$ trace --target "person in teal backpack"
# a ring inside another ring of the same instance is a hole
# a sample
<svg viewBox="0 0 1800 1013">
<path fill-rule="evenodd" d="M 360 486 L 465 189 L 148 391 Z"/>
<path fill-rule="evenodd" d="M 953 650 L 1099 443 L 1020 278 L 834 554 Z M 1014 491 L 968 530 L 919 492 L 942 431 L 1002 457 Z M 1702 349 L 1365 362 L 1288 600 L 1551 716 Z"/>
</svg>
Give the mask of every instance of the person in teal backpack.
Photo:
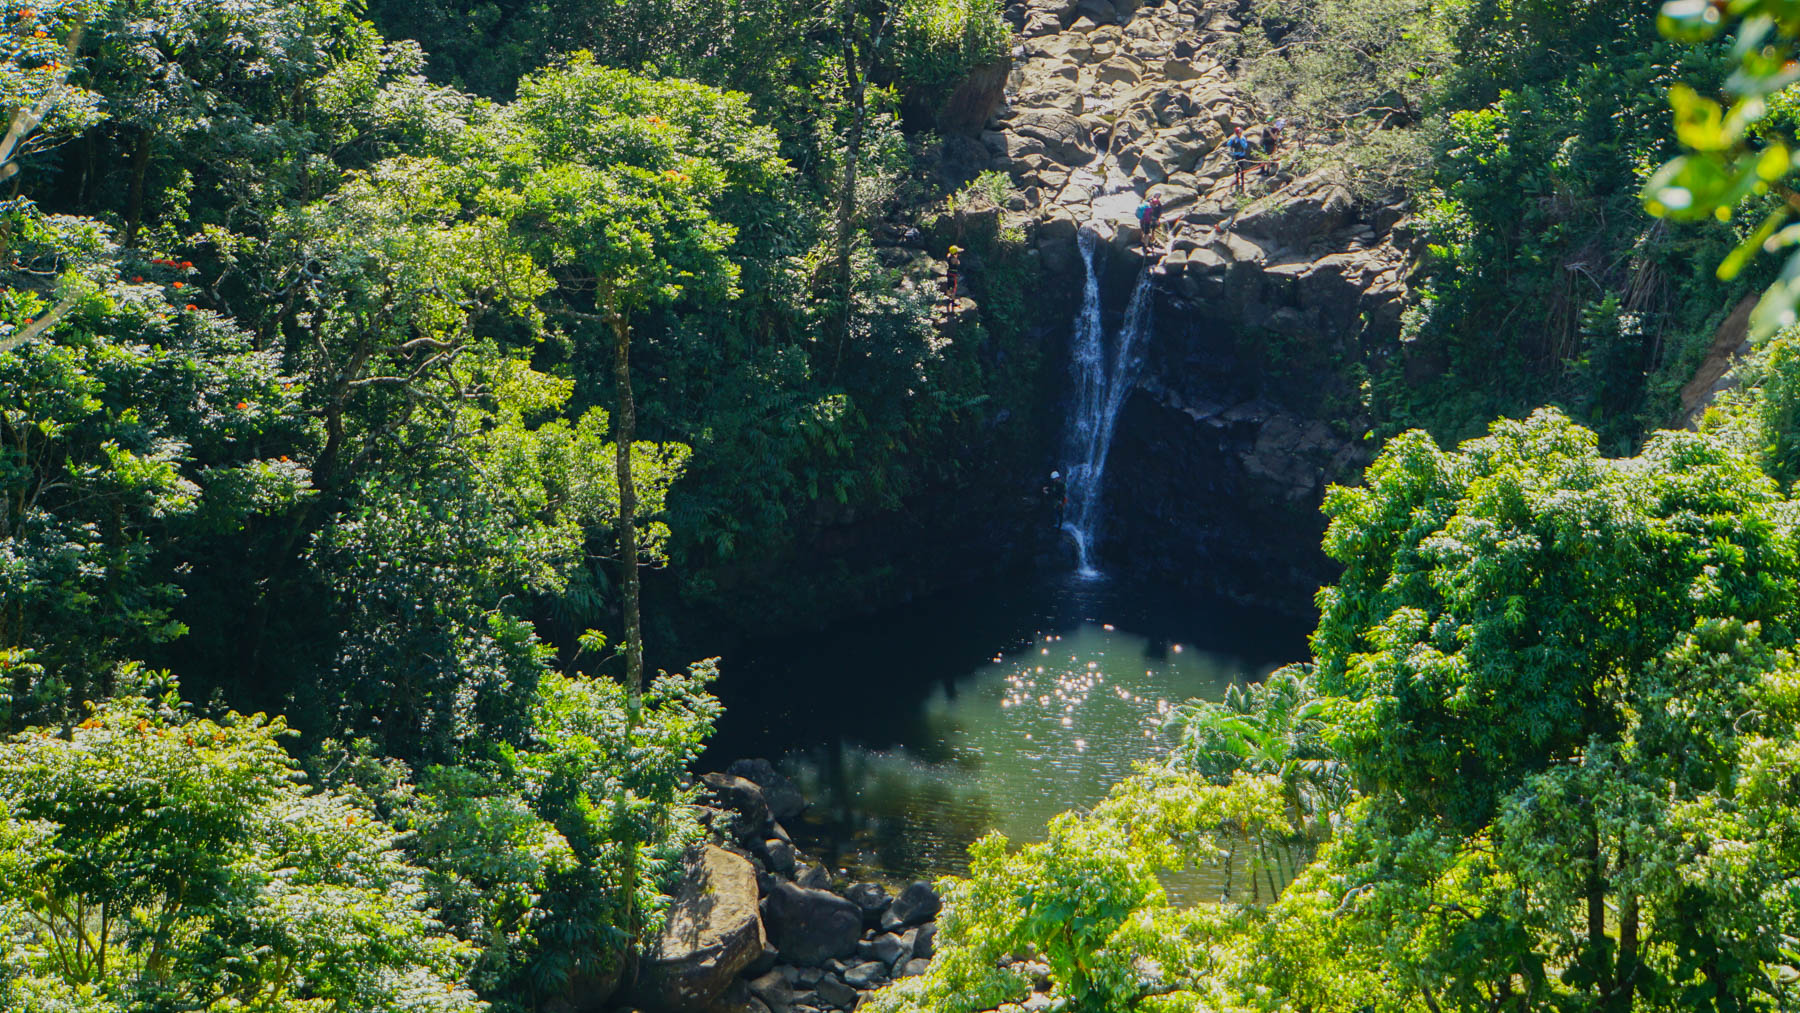
<svg viewBox="0 0 1800 1013">
<path fill-rule="evenodd" d="M 1148 254 L 1154 243 L 1155 233 L 1159 225 L 1162 212 L 1161 196 L 1151 196 L 1147 202 L 1140 204 L 1137 210 L 1137 217 L 1140 224 L 1141 236 L 1141 249 Z"/>
<path fill-rule="evenodd" d="M 1235 169 L 1234 191 L 1241 192 L 1244 187 L 1245 174 L 1252 149 L 1251 142 L 1244 135 L 1242 127 L 1237 127 L 1232 137 L 1228 139 L 1226 145 L 1227 151 L 1234 163 Z"/>
</svg>

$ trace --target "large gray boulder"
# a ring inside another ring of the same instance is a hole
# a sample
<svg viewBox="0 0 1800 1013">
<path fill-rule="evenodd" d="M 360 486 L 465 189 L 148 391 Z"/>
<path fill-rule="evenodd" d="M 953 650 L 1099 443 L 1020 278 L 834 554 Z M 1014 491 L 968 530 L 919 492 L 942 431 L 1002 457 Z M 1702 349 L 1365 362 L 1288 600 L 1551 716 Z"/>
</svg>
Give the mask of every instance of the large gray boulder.
<svg viewBox="0 0 1800 1013">
<path fill-rule="evenodd" d="M 721 773 L 706 773 L 701 778 L 705 800 L 715 807 L 737 813 L 737 829 L 740 836 L 760 835 L 773 822 L 770 806 L 761 788 L 755 783 L 742 777 Z"/>
<path fill-rule="evenodd" d="M 770 938 L 786 960 L 799 964 L 814 964 L 853 953 L 863 928 L 863 913 L 856 905 L 835 894 L 778 881 L 762 900 L 762 915 Z"/>
<path fill-rule="evenodd" d="M 878 924 L 881 913 L 890 905 L 892 899 L 884 888 L 875 883 L 858 882 L 845 889 L 844 896 L 858 907 L 863 913 L 866 924 L 872 927 Z"/>
<path fill-rule="evenodd" d="M 767 759 L 739 759 L 727 766 L 726 773 L 754 783 L 761 791 L 772 817 L 778 821 L 785 821 L 800 813 L 806 807 L 806 802 L 798 786 L 790 779 L 780 773 Z"/>
<path fill-rule="evenodd" d="M 883 913 L 881 919 L 881 927 L 888 932 L 934 919 L 941 909 L 941 900 L 929 883 L 915 882 L 904 888 Z"/>
<path fill-rule="evenodd" d="M 665 928 L 642 965 L 639 1001 L 652 1008 L 678 1013 L 707 1007 L 725 994 L 735 977 L 762 954 L 767 940 L 759 914 L 756 874 L 749 860 L 708 844 L 691 860 L 671 906 Z"/>
</svg>

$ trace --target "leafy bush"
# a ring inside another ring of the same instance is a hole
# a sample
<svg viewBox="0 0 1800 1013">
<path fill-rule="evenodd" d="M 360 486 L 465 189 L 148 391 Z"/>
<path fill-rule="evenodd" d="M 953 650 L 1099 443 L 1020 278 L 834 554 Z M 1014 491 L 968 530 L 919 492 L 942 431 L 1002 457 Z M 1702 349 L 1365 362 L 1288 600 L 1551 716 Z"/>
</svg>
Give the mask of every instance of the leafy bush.
<svg viewBox="0 0 1800 1013">
<path fill-rule="evenodd" d="M 924 91 L 937 91 L 955 83 L 975 68 L 993 62 L 1006 54 L 1011 31 L 1002 18 L 998 0 L 903 0 L 894 15 L 893 27 L 894 61 L 904 87 Z"/>
<path fill-rule="evenodd" d="M 105 701 L 65 737 L 43 727 L 25 731 L 0 749 L 0 1005 L 10 1010 L 82 1009 L 140 1013 L 202 1009 L 354 1009 L 376 1013 L 473 1013 L 483 1007 L 461 983 L 471 949 L 446 933 L 426 907 L 421 870 L 401 859 L 394 830 L 346 795 L 308 790 L 280 742 L 288 733 L 282 720 L 229 714 L 218 721 L 193 718 L 172 692 L 159 698 L 127 696 Z"/>
</svg>

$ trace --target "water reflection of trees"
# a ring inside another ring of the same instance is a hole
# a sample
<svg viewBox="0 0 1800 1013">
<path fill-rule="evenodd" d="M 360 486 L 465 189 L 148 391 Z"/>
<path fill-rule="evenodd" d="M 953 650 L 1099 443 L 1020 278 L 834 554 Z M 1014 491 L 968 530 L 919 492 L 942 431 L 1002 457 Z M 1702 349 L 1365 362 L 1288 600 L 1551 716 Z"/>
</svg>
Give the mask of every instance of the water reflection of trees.
<svg viewBox="0 0 1800 1013">
<path fill-rule="evenodd" d="M 925 762 L 904 752 L 876 752 L 842 744 L 819 747 L 789 756 L 783 764 L 812 803 L 801 824 L 787 829 L 803 838 L 802 843 L 832 866 L 869 877 L 929 877 L 967 871 L 967 847 L 997 824 L 997 807 L 984 791 L 945 765 Z"/>
</svg>

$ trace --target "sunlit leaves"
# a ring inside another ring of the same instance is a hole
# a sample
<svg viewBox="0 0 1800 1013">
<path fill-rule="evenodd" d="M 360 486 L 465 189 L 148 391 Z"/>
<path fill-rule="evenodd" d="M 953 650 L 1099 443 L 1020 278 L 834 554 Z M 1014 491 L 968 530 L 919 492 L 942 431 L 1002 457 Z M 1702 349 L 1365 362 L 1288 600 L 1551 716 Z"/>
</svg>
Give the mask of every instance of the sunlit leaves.
<svg viewBox="0 0 1800 1013">
<path fill-rule="evenodd" d="M 335 795 L 307 791 L 282 746 L 283 722 L 232 714 L 217 722 L 191 717 L 172 695 L 157 699 L 124 697 L 100 705 L 65 737 L 34 728 L 0 746 L 0 806 L 9 827 L 0 836 L 0 922 L 8 930 L 0 995 L 10 1009 L 55 998 L 98 1010 L 353 1008 L 378 1013 L 472 1013 L 481 1007 L 459 981 L 468 949 L 445 935 L 424 909 L 419 874 L 394 852 L 394 833 L 369 812 Z"/>
</svg>

